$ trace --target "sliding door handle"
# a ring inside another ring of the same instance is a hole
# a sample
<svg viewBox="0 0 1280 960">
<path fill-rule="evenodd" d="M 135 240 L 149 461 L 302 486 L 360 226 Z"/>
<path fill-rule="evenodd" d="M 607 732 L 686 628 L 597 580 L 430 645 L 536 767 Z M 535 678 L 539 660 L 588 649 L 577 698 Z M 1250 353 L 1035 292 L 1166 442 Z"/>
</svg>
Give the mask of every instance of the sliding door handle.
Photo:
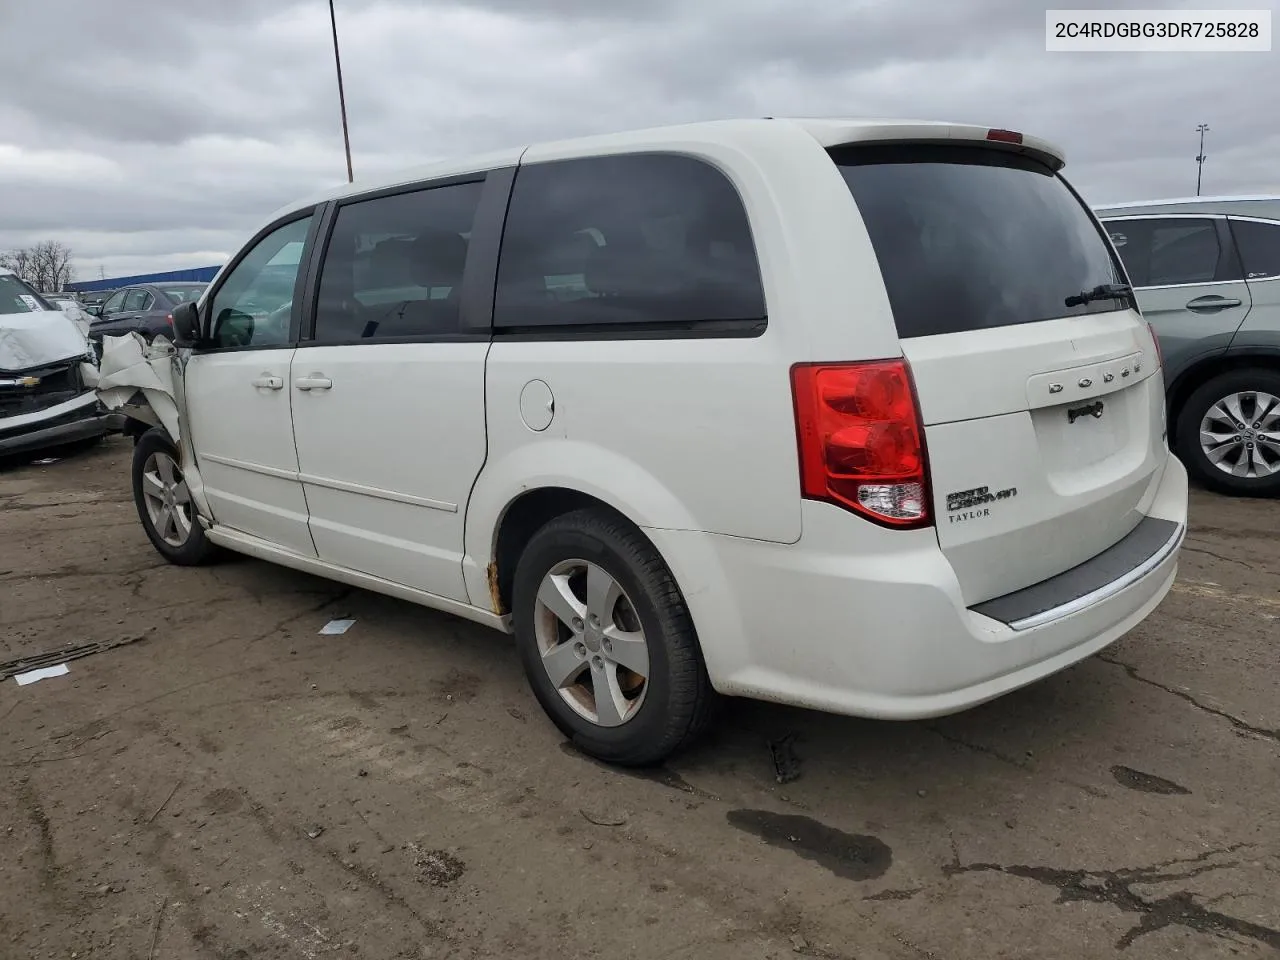
<svg viewBox="0 0 1280 960">
<path fill-rule="evenodd" d="M 312 375 L 296 378 L 294 382 L 296 388 L 304 392 L 314 390 L 327 390 L 333 387 L 333 383 L 331 379 L 324 377 L 319 374 L 312 374 Z"/>
</svg>

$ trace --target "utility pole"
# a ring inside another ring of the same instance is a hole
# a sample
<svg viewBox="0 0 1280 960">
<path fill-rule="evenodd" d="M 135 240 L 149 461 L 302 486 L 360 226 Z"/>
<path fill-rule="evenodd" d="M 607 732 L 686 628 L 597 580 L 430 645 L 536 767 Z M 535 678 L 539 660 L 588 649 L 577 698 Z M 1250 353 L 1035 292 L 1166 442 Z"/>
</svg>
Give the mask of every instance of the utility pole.
<svg viewBox="0 0 1280 960">
<path fill-rule="evenodd" d="M 1208 124 L 1201 123 L 1196 128 L 1200 136 L 1200 147 L 1199 154 L 1196 158 L 1198 166 L 1196 195 L 1198 198 L 1201 194 L 1201 185 L 1203 164 L 1206 158 L 1204 151 L 1204 143 L 1205 133 L 1210 130 Z"/>
<path fill-rule="evenodd" d="M 353 173 L 347 116 L 336 25 L 336 17 L 334 9 L 334 0 L 329 0 L 329 5 L 339 97 L 347 169 L 349 182 L 353 182 Z"/>
</svg>

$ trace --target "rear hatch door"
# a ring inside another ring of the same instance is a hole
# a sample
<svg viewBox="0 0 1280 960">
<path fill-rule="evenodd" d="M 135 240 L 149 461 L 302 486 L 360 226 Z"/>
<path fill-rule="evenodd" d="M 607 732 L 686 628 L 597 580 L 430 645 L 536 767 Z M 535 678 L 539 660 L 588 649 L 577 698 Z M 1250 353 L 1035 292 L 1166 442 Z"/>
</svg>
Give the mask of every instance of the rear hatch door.
<svg viewBox="0 0 1280 960">
<path fill-rule="evenodd" d="M 972 605 L 1032 585 L 1088 560 L 1127 535 L 1142 519 L 1166 460 L 1163 394 L 1154 342 L 1135 305 L 1114 251 L 1087 207 L 1045 159 L 979 141 L 968 144 L 863 144 L 831 150 L 858 205 L 877 255 L 905 356 L 911 367 L 923 416 L 938 541 L 958 577 L 966 603 Z"/>
</svg>

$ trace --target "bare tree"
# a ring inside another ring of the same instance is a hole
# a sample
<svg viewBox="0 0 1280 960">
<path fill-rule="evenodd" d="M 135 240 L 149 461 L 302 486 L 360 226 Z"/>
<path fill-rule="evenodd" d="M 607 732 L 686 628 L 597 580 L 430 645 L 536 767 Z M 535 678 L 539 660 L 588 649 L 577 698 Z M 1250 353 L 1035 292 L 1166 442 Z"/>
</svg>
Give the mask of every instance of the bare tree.
<svg viewBox="0 0 1280 960">
<path fill-rule="evenodd" d="M 33 278 L 32 273 L 33 262 L 32 251 L 27 248 L 20 248 L 0 253 L 0 268 L 8 269 L 27 282 L 32 282 Z"/>
<path fill-rule="evenodd" d="M 71 262 L 72 253 L 69 247 L 59 241 L 52 240 L 38 242 L 31 250 L 32 274 L 29 280 L 42 292 L 48 293 L 61 292 L 74 276 L 74 270 Z"/>
</svg>

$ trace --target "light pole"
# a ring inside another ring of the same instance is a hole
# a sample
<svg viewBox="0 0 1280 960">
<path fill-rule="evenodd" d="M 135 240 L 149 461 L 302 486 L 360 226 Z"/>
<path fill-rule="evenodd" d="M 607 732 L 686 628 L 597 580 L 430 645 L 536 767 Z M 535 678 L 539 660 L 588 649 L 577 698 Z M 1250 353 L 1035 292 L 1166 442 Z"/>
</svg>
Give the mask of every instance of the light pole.
<svg viewBox="0 0 1280 960">
<path fill-rule="evenodd" d="M 353 173 L 347 116 L 336 25 L 336 18 L 334 8 L 334 0 L 329 0 L 329 4 L 339 98 L 347 169 L 349 182 L 353 182 Z"/>
<path fill-rule="evenodd" d="M 1205 133 L 1210 130 L 1208 124 L 1201 123 L 1196 128 L 1200 135 L 1200 147 L 1199 154 L 1196 158 L 1198 166 L 1196 195 L 1198 198 L 1201 194 L 1201 185 L 1203 164 L 1206 158 L 1204 151 L 1204 141 Z"/>
</svg>

